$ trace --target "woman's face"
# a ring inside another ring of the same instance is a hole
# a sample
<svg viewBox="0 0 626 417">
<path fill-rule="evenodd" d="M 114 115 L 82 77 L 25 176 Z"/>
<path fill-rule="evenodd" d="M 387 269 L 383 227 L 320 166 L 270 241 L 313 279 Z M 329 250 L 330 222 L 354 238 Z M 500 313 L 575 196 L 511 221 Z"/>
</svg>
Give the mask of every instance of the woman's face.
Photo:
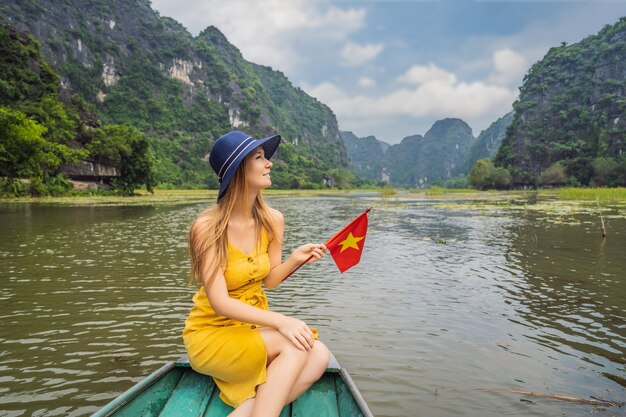
<svg viewBox="0 0 626 417">
<path fill-rule="evenodd" d="M 262 147 L 259 147 L 246 156 L 245 176 L 248 188 L 260 190 L 267 188 L 271 186 L 270 169 L 273 165 L 272 162 L 265 158 L 265 154 Z"/>
</svg>

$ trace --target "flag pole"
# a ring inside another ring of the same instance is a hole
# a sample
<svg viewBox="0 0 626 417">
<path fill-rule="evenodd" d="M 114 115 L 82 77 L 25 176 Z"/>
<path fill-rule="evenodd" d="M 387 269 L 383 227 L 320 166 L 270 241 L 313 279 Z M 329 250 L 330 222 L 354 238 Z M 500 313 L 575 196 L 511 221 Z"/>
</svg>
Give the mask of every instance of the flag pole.
<svg viewBox="0 0 626 417">
<path fill-rule="evenodd" d="M 365 214 L 371 211 L 371 207 L 369 207 L 360 214 L 329 239 L 327 241 L 324 245 L 328 245 L 338 236 L 339 236 L 347 229 L 358 219 L 359 219 L 361 215 Z M 281 284 L 283 282 L 302 267 L 306 263 L 313 258 L 313 254 L 311 256 L 301 263 L 286 276 L 281 280 Z"/>
</svg>

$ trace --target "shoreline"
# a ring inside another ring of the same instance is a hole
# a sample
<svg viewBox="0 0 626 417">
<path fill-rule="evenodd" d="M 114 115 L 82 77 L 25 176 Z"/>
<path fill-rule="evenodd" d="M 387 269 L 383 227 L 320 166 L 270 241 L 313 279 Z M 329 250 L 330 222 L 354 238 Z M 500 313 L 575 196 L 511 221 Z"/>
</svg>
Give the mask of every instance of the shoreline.
<svg viewBox="0 0 626 417">
<path fill-rule="evenodd" d="M 626 205 L 626 188 L 565 188 L 530 190 L 485 191 L 466 189 L 446 189 L 435 187 L 429 189 L 403 189 L 397 190 L 392 188 L 337 190 L 265 190 L 263 194 L 267 197 L 334 197 L 377 197 L 384 201 L 398 200 L 449 201 L 463 201 L 465 205 L 494 205 L 502 207 L 502 205 L 532 205 L 544 203 L 563 203 L 599 206 L 619 206 Z M 217 195 L 217 190 L 204 190 L 156 189 L 153 194 L 141 189 L 132 196 L 102 195 L 77 195 L 53 197 L 0 197 L 0 205 L 23 204 L 74 206 L 125 206 L 148 205 L 175 205 L 214 202 Z"/>
</svg>

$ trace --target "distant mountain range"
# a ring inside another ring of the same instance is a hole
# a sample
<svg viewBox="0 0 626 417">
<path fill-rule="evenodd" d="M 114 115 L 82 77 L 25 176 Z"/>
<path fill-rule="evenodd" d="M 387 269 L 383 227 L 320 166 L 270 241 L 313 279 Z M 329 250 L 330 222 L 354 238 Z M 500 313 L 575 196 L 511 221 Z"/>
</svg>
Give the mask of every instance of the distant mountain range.
<svg viewBox="0 0 626 417">
<path fill-rule="evenodd" d="M 534 64 L 526 75 L 513 111 L 496 121 L 475 140 L 468 125 L 459 119 L 445 119 L 437 122 L 424 136 L 418 135 L 408 137 L 384 151 L 375 146 L 375 137 L 355 141 L 354 135 L 341 134 L 347 144 L 348 155 L 356 171 L 376 180 L 388 180 L 393 186 L 420 187 L 441 183 L 458 175 L 467 174 L 476 161 L 483 158 L 493 158 L 497 167 L 505 167 L 511 174 L 514 187 L 557 184 L 614 186 L 626 184 L 626 18 L 622 17 L 615 25 L 607 25 L 596 35 L 590 36 L 573 45 L 562 45 L 551 49 L 542 60 Z"/>
<path fill-rule="evenodd" d="M 456 176 L 467 174 L 478 159 L 493 158 L 496 166 L 506 168 L 512 176 L 513 186 L 564 185 L 626 186 L 626 16 L 615 24 L 606 26 L 596 35 L 590 36 L 573 45 L 563 45 L 550 49 L 544 58 L 532 66 L 525 78 L 513 111 L 499 119 L 475 139 L 468 125 L 460 119 L 441 119 L 424 135 L 409 136 L 384 151 L 373 137 L 358 139 L 352 134 L 343 132 L 342 137 L 347 144 L 348 156 L 355 170 L 365 178 L 386 181 L 395 186 L 418 187 L 444 183 Z"/>
<path fill-rule="evenodd" d="M 359 138 L 351 132 L 345 132 L 341 132 L 341 136 L 345 144 L 350 162 L 351 166 L 359 177 L 366 180 L 378 181 L 382 181 L 383 163 L 383 158 L 385 151 L 392 145 L 378 140 L 373 136 Z"/>
<path fill-rule="evenodd" d="M 450 179 L 467 174 L 475 162 L 480 159 L 494 156 L 512 119 L 512 112 L 495 122 L 475 139 L 468 124 L 460 119 L 444 119 L 436 122 L 424 136 L 418 135 L 406 137 L 398 144 L 391 145 L 378 140 L 372 136 L 358 138 L 351 132 L 341 132 L 351 165 L 357 174 L 364 179 L 389 182 L 392 186 L 411 187 L 424 187 L 435 184 L 443 184 Z"/>
</svg>

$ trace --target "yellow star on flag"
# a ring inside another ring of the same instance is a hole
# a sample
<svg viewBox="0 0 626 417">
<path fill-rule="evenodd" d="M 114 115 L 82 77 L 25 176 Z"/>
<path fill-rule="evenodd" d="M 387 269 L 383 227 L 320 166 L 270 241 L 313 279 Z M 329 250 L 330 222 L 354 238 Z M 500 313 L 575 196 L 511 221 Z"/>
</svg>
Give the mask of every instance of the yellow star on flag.
<svg viewBox="0 0 626 417">
<path fill-rule="evenodd" d="M 354 237 L 352 233 L 350 232 L 347 238 L 338 244 L 342 245 L 342 247 L 340 251 L 340 253 L 347 249 L 348 248 L 353 248 L 357 250 L 360 250 L 357 244 L 357 243 L 363 239 L 365 238 L 363 237 Z"/>
</svg>

